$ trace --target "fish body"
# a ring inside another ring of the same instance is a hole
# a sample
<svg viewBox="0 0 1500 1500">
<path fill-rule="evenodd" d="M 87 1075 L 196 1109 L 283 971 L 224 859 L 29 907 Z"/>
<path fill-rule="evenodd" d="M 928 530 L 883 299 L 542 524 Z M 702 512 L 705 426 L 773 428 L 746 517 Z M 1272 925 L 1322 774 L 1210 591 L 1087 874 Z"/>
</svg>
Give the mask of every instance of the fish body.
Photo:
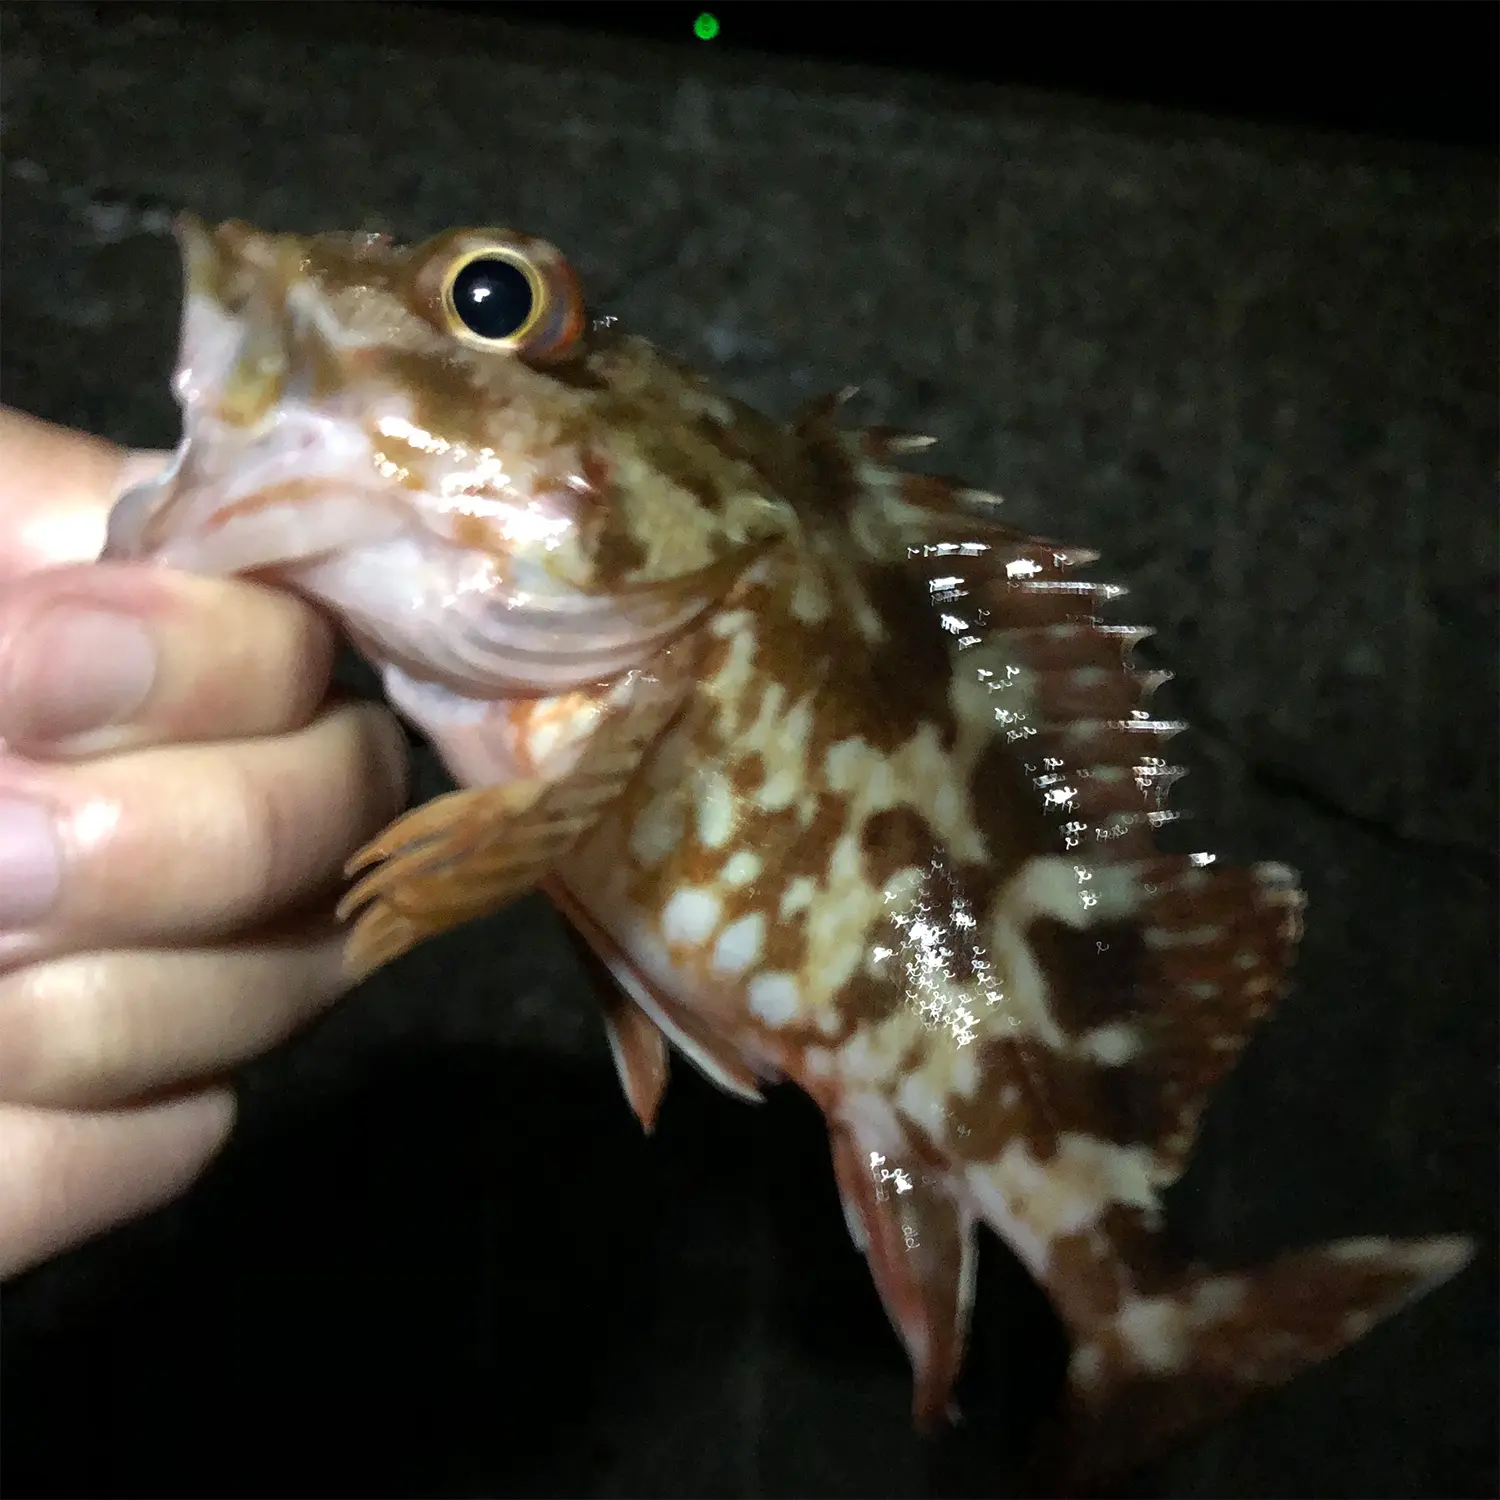
<svg viewBox="0 0 1500 1500">
<path fill-rule="evenodd" d="M 1281 993 L 1301 930 L 1303 899 L 1292 871 L 1161 851 L 1173 724 L 1148 708 L 1160 676 L 1134 669 L 1130 652 L 1146 631 L 1104 623 L 1115 589 L 1079 576 L 1093 554 L 1006 527 L 994 496 L 900 466 L 926 440 L 839 427 L 837 397 L 779 424 L 728 398 L 642 341 L 588 320 L 575 276 L 552 246 L 509 231 L 461 230 L 408 250 L 371 235 L 277 236 L 183 221 L 187 292 L 176 386 L 185 435 L 172 468 L 116 507 L 107 555 L 279 580 L 334 613 L 380 670 L 390 701 L 431 737 L 462 788 L 404 816 L 352 862 L 350 968 L 360 974 L 534 886 L 548 890 L 594 956 L 608 1041 L 629 1103 L 649 1130 L 667 1082 L 669 1044 L 740 1098 L 791 1079 L 822 1107 L 846 1218 L 913 1364 L 918 1423 L 947 1417 L 968 1323 L 979 1224 L 1000 1235 L 1051 1297 L 1074 1346 L 1056 1455 L 1071 1478 L 1123 1466 L 1331 1353 L 1465 1263 L 1466 1241 L 1346 1240 L 1243 1271 L 1180 1266 L 1161 1250 L 1161 1195 L 1183 1171 L 1207 1097 Z"/>
</svg>

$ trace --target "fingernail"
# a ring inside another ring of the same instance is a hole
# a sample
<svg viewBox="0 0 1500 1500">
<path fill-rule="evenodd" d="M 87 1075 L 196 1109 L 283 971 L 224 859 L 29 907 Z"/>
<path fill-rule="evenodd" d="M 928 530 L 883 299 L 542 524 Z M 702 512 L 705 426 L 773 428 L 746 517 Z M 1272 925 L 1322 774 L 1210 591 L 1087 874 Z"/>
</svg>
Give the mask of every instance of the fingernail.
<svg viewBox="0 0 1500 1500">
<path fill-rule="evenodd" d="M 63 607 L 47 612 L 14 637 L 0 695 L 0 738 L 15 744 L 51 743 L 126 722 L 139 711 L 149 694 L 156 675 L 156 646 L 142 623 L 132 617 L 79 607 Z"/>
<path fill-rule="evenodd" d="M 61 881 L 61 854 L 51 815 L 43 806 L 18 797 L 0 794 L 0 930 L 13 930 L 31 925 L 46 915 L 57 895 Z"/>
</svg>

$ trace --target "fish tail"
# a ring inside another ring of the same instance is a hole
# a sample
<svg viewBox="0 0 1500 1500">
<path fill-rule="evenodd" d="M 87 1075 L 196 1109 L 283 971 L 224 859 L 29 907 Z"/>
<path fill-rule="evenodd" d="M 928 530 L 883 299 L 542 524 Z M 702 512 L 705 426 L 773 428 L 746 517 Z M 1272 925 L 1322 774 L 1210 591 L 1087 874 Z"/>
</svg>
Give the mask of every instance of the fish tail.
<svg viewBox="0 0 1500 1500">
<path fill-rule="evenodd" d="M 1351 1344 L 1377 1323 L 1456 1274 L 1472 1258 L 1472 1242 L 1455 1236 L 1403 1241 L 1372 1237 L 1352 1239 L 1287 1254 L 1267 1264 L 1239 1272 L 1194 1271 L 1171 1280 L 1157 1294 L 1127 1293 L 1112 1314 L 1075 1338 L 1063 1407 L 1041 1442 L 1031 1478 L 1038 1492 L 1077 1492 L 1134 1470 L 1185 1437 L 1224 1418 L 1259 1392 L 1279 1385 Z"/>
</svg>

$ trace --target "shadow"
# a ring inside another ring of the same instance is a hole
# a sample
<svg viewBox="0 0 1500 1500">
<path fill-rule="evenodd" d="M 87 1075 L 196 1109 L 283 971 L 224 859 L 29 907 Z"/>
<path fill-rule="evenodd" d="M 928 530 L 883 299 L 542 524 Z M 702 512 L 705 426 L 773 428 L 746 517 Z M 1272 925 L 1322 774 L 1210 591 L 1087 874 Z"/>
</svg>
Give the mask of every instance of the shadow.
<svg viewBox="0 0 1500 1500">
<path fill-rule="evenodd" d="M 4 1297 L 5 1427 L 0 1486 L 8 1497 L 172 1497 L 835 1494 L 991 1495 L 1005 1493 L 1037 1415 L 1051 1403 L 1062 1368 L 1063 1344 L 1042 1296 L 997 1244 L 986 1243 L 971 1358 L 960 1393 L 965 1425 L 927 1442 L 909 1429 L 910 1371 L 842 1222 L 818 1111 L 795 1090 L 777 1090 L 760 1109 L 727 1100 L 679 1066 L 656 1137 L 639 1135 L 603 1066 L 490 1047 L 365 1048 L 330 1077 L 284 1056 L 244 1086 L 242 1124 L 226 1153 L 187 1198 L 13 1281 Z"/>
<path fill-rule="evenodd" d="M 645 1143 L 620 1128 L 616 1105 L 602 1089 L 578 1086 L 581 1069 L 554 1060 L 449 1050 L 404 1051 L 361 1070 L 357 1078 L 263 1122 L 252 1105 L 234 1142 L 198 1189 L 180 1204 L 52 1263 L 9 1287 L 5 1301 L 6 1413 L 2 1484 L 6 1495 L 309 1496 L 492 1493 L 496 1474 L 512 1476 L 518 1493 L 535 1493 L 530 1472 L 567 1482 L 556 1463 L 609 1375 L 609 1361 L 646 1335 L 649 1308 L 616 1295 L 640 1276 L 639 1240 L 630 1231 L 634 1185 L 653 1171 Z"/>
</svg>

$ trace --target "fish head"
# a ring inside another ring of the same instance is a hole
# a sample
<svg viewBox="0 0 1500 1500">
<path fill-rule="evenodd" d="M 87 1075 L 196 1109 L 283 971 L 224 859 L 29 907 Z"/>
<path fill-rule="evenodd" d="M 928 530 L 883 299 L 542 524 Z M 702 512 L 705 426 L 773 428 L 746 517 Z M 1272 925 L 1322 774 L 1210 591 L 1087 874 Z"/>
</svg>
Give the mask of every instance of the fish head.
<svg viewBox="0 0 1500 1500">
<path fill-rule="evenodd" d="M 577 275 L 554 246 L 510 229 L 456 229 L 409 248 L 376 233 L 270 234 L 235 221 L 212 228 L 185 214 L 176 227 L 185 267 L 185 297 L 173 389 L 182 413 L 182 442 L 165 473 L 121 497 L 111 516 L 106 558 L 143 559 L 203 574 L 259 573 L 297 589 L 340 617 L 369 655 L 476 697 L 558 691 L 627 671 L 702 615 L 787 521 L 788 509 L 752 458 L 769 426 L 645 344 L 589 317 Z"/>
</svg>

